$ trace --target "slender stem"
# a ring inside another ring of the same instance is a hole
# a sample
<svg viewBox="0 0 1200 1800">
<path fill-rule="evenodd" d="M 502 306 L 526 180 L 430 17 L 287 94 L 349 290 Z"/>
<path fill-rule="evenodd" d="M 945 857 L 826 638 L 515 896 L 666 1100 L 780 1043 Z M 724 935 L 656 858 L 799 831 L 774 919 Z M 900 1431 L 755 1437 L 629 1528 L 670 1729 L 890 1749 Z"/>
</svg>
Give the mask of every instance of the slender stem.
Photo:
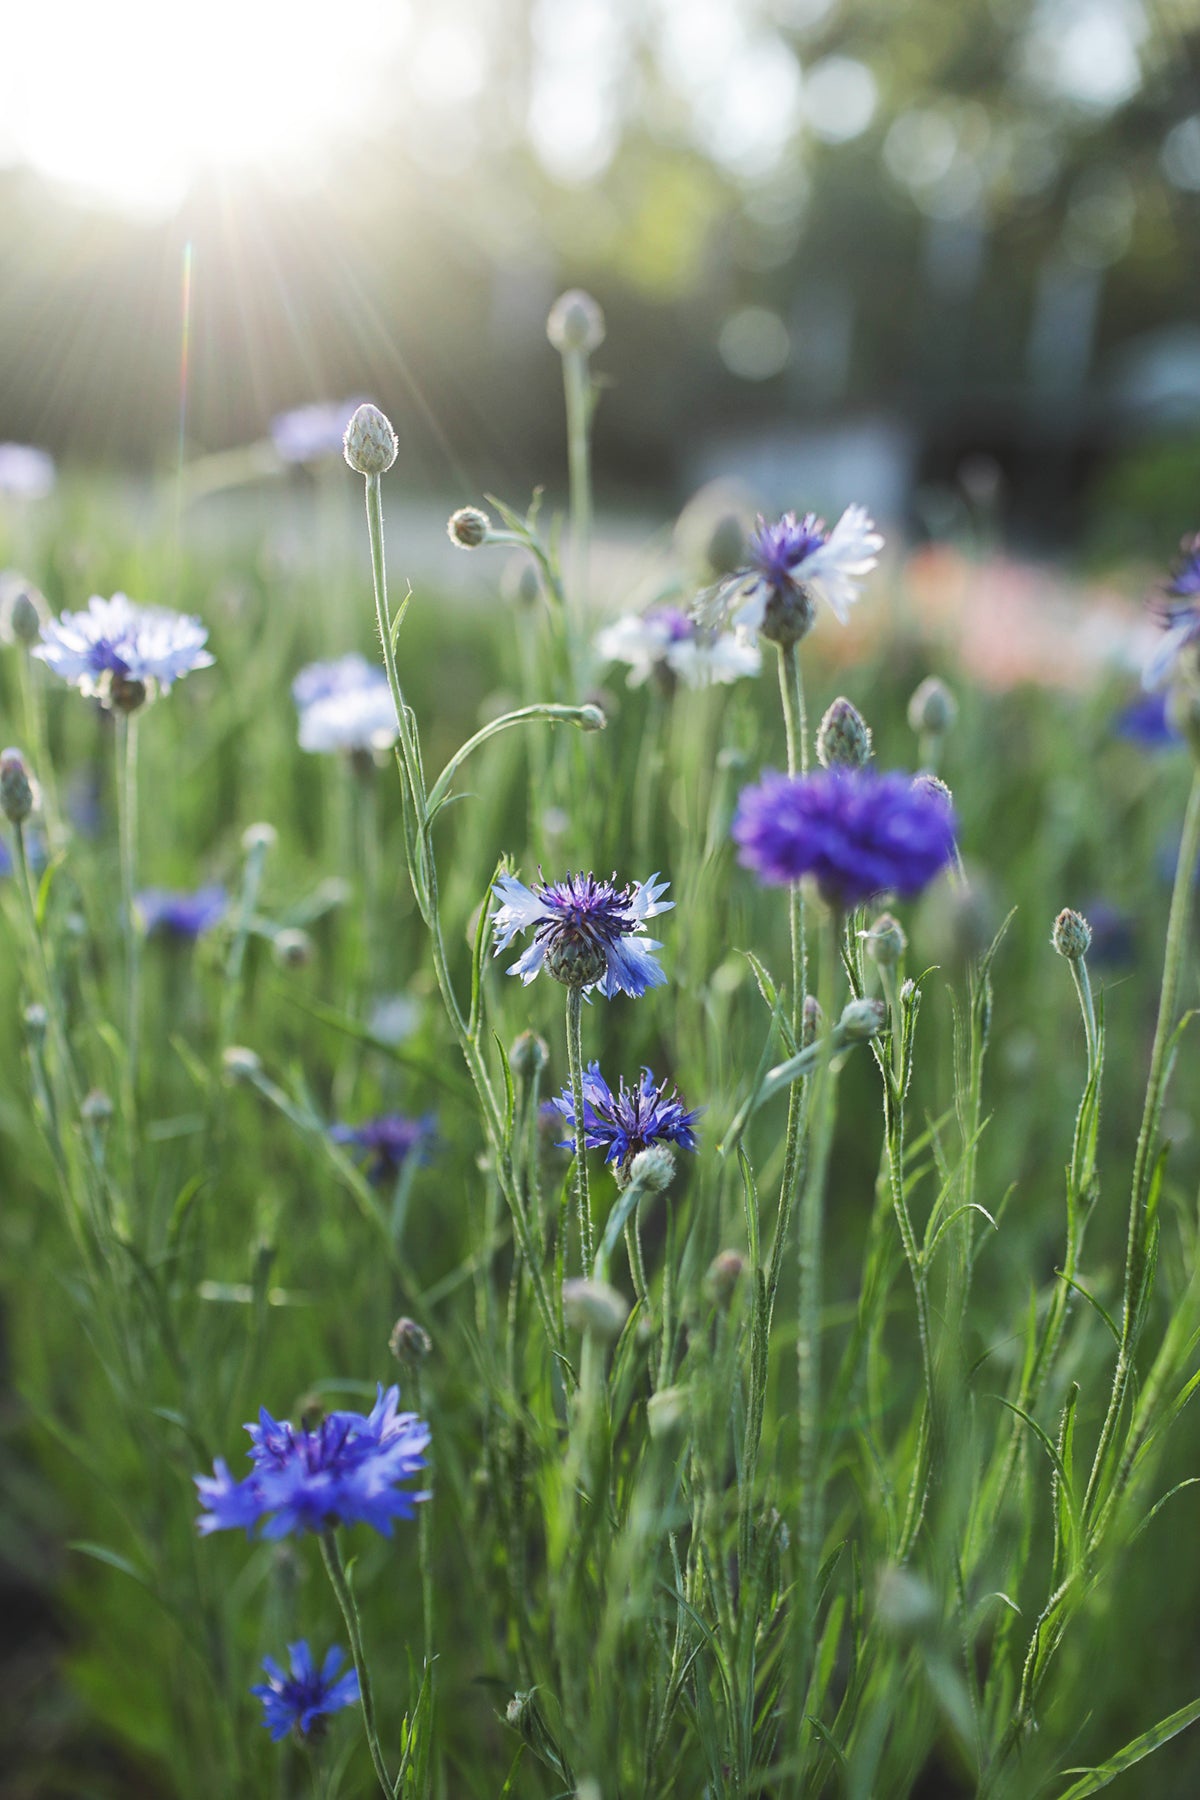
<svg viewBox="0 0 1200 1800">
<path fill-rule="evenodd" d="M 135 906 L 137 871 L 137 814 L 138 800 L 137 741 L 137 711 L 117 714 L 118 764 L 117 800 L 122 912 L 126 969 L 126 1055 L 125 1110 L 130 1143 L 131 1185 L 136 1158 L 136 1124 L 140 1022 L 140 941 Z"/>
<path fill-rule="evenodd" d="M 358 1679 L 365 1732 L 376 1776 L 388 1800 L 394 1800 L 394 1790 L 380 1746 L 375 1716 L 373 1693 L 363 1645 L 357 1605 L 343 1564 L 336 1534 L 332 1529 L 321 1533 L 322 1557 L 350 1638 L 351 1652 Z"/>
<path fill-rule="evenodd" d="M 586 614 L 591 528 L 590 424 L 592 405 L 592 388 L 587 351 L 567 349 L 563 354 L 564 389 L 566 412 L 572 560 L 571 603 L 571 661 L 576 684 L 580 676 L 577 658 L 577 647 Z"/>
<path fill-rule="evenodd" d="M 566 1014 L 566 1027 L 569 1074 L 571 1086 L 576 1148 L 575 1165 L 576 1188 L 584 1273 L 590 1274 L 594 1261 L 594 1233 L 585 1145 L 582 1044 L 582 987 L 572 986 L 567 989 Z"/>
</svg>

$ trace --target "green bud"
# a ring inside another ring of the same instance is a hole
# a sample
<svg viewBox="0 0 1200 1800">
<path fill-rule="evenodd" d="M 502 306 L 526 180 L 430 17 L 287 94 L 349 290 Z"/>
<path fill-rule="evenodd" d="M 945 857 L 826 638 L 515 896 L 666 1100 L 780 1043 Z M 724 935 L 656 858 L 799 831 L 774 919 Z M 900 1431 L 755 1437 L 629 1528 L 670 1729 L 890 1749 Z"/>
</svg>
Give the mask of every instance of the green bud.
<svg viewBox="0 0 1200 1800">
<path fill-rule="evenodd" d="M 564 355 L 571 352 L 589 354 L 603 342 L 606 334 L 604 315 L 598 303 L 586 291 L 574 289 L 565 292 L 554 302 L 547 319 L 546 334 L 554 348 Z"/>
<path fill-rule="evenodd" d="M 564 1318 L 569 1326 L 603 1340 L 612 1340 L 620 1335 L 628 1316 L 628 1304 L 619 1292 L 606 1282 L 577 1278 L 564 1281 L 562 1291 Z"/>
<path fill-rule="evenodd" d="M 34 808 L 36 797 L 36 790 L 23 756 L 18 749 L 10 747 L 0 752 L 0 808 L 11 824 L 20 825 L 28 819 Z"/>
<path fill-rule="evenodd" d="M 1071 961 L 1078 961 L 1085 957 L 1092 941 L 1091 927 L 1081 914 L 1069 908 L 1061 911 L 1054 922 L 1051 941 L 1056 952 Z"/>
<path fill-rule="evenodd" d="M 525 1030 L 513 1041 L 508 1054 L 510 1067 L 514 1074 L 527 1079 L 544 1072 L 549 1062 L 549 1048 L 545 1040 L 532 1030 Z"/>
<path fill-rule="evenodd" d="M 886 1006 L 878 999 L 863 998 L 849 1001 L 843 1011 L 837 1029 L 843 1042 L 865 1042 L 877 1035 L 884 1025 L 886 1017 Z"/>
<path fill-rule="evenodd" d="M 432 1350 L 432 1341 L 428 1332 L 418 1322 L 406 1317 L 401 1317 L 394 1326 L 389 1338 L 389 1350 L 398 1363 L 415 1369 L 428 1358 Z"/>
<path fill-rule="evenodd" d="M 940 737 L 952 728 L 958 715 L 958 705 L 953 693 L 939 677 L 931 675 L 920 683 L 910 698 L 907 715 L 910 727 L 917 735 Z"/>
<path fill-rule="evenodd" d="M 872 736 L 869 728 L 858 711 L 846 697 L 837 697 L 827 709 L 819 725 L 816 738 L 816 752 L 819 761 L 824 768 L 844 767 L 863 768 L 872 755 Z"/>
<path fill-rule="evenodd" d="M 347 425 L 344 437 L 344 457 L 349 466 L 366 477 L 377 476 L 387 471 L 395 461 L 398 449 L 397 438 L 390 422 L 380 410 L 371 404 L 364 404 L 358 408 Z"/>
<path fill-rule="evenodd" d="M 907 937 L 899 923 L 891 914 L 884 912 L 874 921 L 869 930 L 858 933 L 864 942 L 868 956 L 882 968 L 895 968 L 907 949 Z"/>
<path fill-rule="evenodd" d="M 733 1250 L 723 1250 L 716 1255 L 710 1264 L 704 1279 L 705 1291 L 712 1302 L 724 1310 L 729 1307 L 745 1269 L 745 1261 L 742 1255 Z"/>
<path fill-rule="evenodd" d="M 454 511 L 447 523 L 447 533 L 452 543 L 463 549 L 474 549 L 486 543 L 492 532 L 492 525 L 488 514 L 479 508 L 467 506 Z"/>
</svg>

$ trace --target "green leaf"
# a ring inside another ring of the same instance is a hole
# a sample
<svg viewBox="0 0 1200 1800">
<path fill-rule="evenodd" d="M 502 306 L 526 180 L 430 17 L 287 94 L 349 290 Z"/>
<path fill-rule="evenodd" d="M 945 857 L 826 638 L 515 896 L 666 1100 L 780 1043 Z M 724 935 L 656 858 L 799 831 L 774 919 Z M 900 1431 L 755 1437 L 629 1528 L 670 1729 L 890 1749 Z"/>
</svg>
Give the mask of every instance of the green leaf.
<svg viewBox="0 0 1200 1800">
<path fill-rule="evenodd" d="M 1086 1771 L 1068 1770 L 1067 1774 L 1082 1773 L 1082 1778 L 1060 1796 L 1058 1800 L 1082 1800 L 1106 1787 L 1113 1779 L 1135 1765 L 1200 1718 L 1200 1698 L 1172 1714 L 1131 1742 L 1104 1763 Z"/>
</svg>

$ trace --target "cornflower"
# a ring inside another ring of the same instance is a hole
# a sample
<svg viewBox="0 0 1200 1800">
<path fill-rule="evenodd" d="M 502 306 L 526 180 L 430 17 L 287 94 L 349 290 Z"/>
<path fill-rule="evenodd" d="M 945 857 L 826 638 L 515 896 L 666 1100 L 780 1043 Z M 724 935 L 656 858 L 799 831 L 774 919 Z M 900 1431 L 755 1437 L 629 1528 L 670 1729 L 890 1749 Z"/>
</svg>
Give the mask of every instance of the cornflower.
<svg viewBox="0 0 1200 1800">
<path fill-rule="evenodd" d="M 333 661 L 313 663 L 303 668 L 292 683 L 292 693 L 299 711 L 299 744 L 309 752 L 367 752 L 391 747 L 400 733 L 386 672 L 355 652 Z"/>
<path fill-rule="evenodd" d="M 630 1087 L 622 1076 L 615 1096 L 601 1074 L 598 1062 L 592 1061 L 583 1075 L 583 1144 L 587 1148 L 604 1150 L 606 1162 L 626 1174 L 634 1157 L 655 1144 L 671 1144 L 694 1152 L 697 1137 L 693 1128 L 700 1109 L 687 1110 L 677 1090 L 663 1082 L 656 1085 L 651 1069 L 643 1067 L 639 1083 Z M 573 1135 L 559 1144 L 578 1153 L 578 1130 L 573 1099 L 568 1088 L 550 1102 L 572 1129 Z"/>
<path fill-rule="evenodd" d="M 318 1670 L 306 1640 L 288 1645 L 290 1676 L 271 1657 L 265 1657 L 262 1665 L 268 1677 L 267 1682 L 253 1686 L 250 1693 L 262 1700 L 264 1711 L 263 1725 L 269 1730 L 272 1740 L 278 1742 L 292 1730 L 307 1735 L 322 1715 L 327 1715 L 358 1702 L 360 1695 L 358 1676 L 354 1668 L 339 1676 L 345 1654 L 338 1646 L 332 1646 Z"/>
<path fill-rule="evenodd" d="M 205 647 L 208 631 L 199 619 L 161 608 L 137 606 L 121 592 L 108 599 L 93 595 L 85 611 L 67 612 L 41 626 L 41 642 L 30 653 L 85 695 L 97 698 L 106 707 L 131 712 L 156 690 L 168 691 L 174 681 L 194 670 L 210 666 L 215 660 Z"/>
<path fill-rule="evenodd" d="M 398 1113 L 387 1113 L 355 1126 L 341 1124 L 330 1127 L 330 1136 L 335 1142 L 354 1146 L 367 1153 L 367 1176 L 373 1184 L 384 1184 L 395 1176 L 409 1157 L 415 1155 L 423 1161 L 435 1132 L 435 1122 L 432 1114 L 411 1118 Z"/>
<path fill-rule="evenodd" d="M 653 675 L 678 680 L 692 690 L 712 684 L 728 684 L 744 676 L 758 675 L 762 658 L 757 646 L 731 633 L 715 633 L 701 629 L 684 613 L 672 607 L 660 607 L 639 615 L 624 615 L 600 632 L 596 640 L 596 648 L 603 660 L 628 664 L 627 686 L 641 686 Z"/>
<path fill-rule="evenodd" d="M 778 643 L 793 643 L 806 634 L 814 622 L 814 598 L 826 602 L 842 624 L 847 623 L 851 604 L 858 598 L 861 578 L 874 569 L 883 540 L 864 506 L 849 505 L 831 531 L 814 512 L 799 518 L 791 511 L 772 524 L 760 515 L 757 529 L 748 542 L 746 564 L 700 595 L 692 608 L 701 622 L 712 627 L 725 622 L 746 633 L 759 632 Z"/>
<path fill-rule="evenodd" d="M 1143 686 L 1150 691 L 1163 687 L 1185 673 L 1194 681 L 1198 673 L 1195 667 L 1185 671 L 1182 660 L 1185 652 L 1200 641 L 1200 532 L 1182 539 L 1180 552 L 1164 590 L 1165 596 L 1156 609 L 1166 634 L 1147 662 L 1143 674 Z"/>
<path fill-rule="evenodd" d="M 541 882 L 534 891 L 508 874 L 497 879 L 493 889 L 501 903 L 493 917 L 497 935 L 493 954 L 501 953 L 518 933 L 534 927 L 534 939 L 508 971 L 529 984 L 543 968 L 564 985 L 588 993 L 597 988 L 608 999 L 620 992 L 639 998 L 648 988 L 665 983 L 666 976 L 652 955 L 662 944 L 645 936 L 645 920 L 675 905 L 659 898 L 670 884 L 658 881 L 657 874 L 624 887 L 579 872 L 554 883 Z"/>
<path fill-rule="evenodd" d="M 140 891 L 135 897 L 135 906 L 145 935 L 161 932 L 180 939 L 194 939 L 215 927 L 225 916 L 228 910 L 228 894 L 221 885 L 211 884 L 192 892 L 153 888 Z"/>
</svg>

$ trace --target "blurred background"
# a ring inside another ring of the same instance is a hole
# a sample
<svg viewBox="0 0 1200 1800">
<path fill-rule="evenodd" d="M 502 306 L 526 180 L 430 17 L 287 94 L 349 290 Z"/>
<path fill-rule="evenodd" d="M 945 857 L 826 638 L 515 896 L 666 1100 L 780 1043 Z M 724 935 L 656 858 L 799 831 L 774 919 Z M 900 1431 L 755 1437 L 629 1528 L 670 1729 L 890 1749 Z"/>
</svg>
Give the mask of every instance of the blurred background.
<svg viewBox="0 0 1200 1800">
<path fill-rule="evenodd" d="M 1200 9 L 1184 0 L 533 0 L 371 0 L 320 18 L 277 0 L 209 0 L 202 17 L 142 0 L 116 0 L 104 9 L 22 9 L 8 21 L 0 108 L 0 438 L 45 448 L 62 464 L 146 472 L 265 438 L 274 415 L 306 403 L 370 395 L 394 418 L 408 490 L 468 498 L 499 486 L 512 499 L 562 465 L 558 366 L 542 335 L 547 304 L 567 284 L 592 289 L 609 317 L 596 456 L 601 499 L 661 512 L 716 475 L 740 477 L 764 507 L 861 500 L 917 536 L 946 536 L 965 506 L 1022 548 L 1161 560 L 1196 519 L 1200 469 Z"/>
</svg>

